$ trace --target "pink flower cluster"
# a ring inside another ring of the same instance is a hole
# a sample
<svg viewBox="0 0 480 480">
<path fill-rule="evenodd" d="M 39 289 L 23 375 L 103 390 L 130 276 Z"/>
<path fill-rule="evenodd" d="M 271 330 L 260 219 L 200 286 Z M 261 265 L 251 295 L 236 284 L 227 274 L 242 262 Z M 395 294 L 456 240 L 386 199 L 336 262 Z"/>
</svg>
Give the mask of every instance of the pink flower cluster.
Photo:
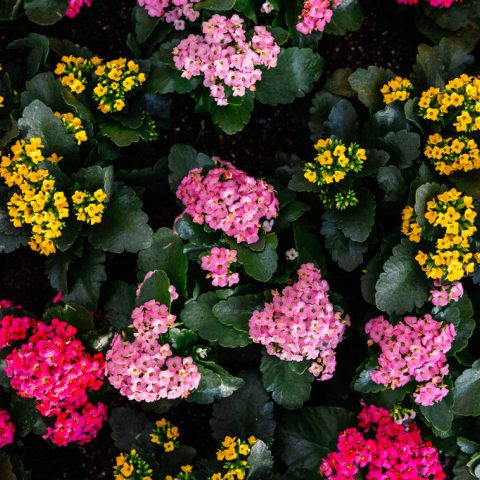
<svg viewBox="0 0 480 480">
<path fill-rule="evenodd" d="M 365 327 L 365 332 L 370 336 L 369 345 L 376 343 L 381 347 L 381 353 L 378 359 L 379 367 L 371 372 L 370 376 L 373 381 L 393 389 L 403 386 L 414 380 L 420 384 L 413 395 L 416 403 L 425 406 L 430 406 L 444 398 L 448 393 L 448 389 L 443 383 L 443 376 L 447 375 L 449 370 L 446 354 L 450 349 L 456 334 L 454 325 L 435 321 L 428 313 L 424 318 L 417 318 L 409 315 L 401 322 L 396 325 L 392 325 L 382 316 L 370 320 Z"/>
<path fill-rule="evenodd" d="M 161 17 L 167 23 L 173 24 L 176 30 L 185 30 L 185 19 L 186 19 L 192 22 L 198 19 L 201 13 L 193 9 L 194 4 L 199 2 L 201 0 L 170 0 L 144 0 L 138 0 L 138 5 L 145 8 L 151 17 Z"/>
<path fill-rule="evenodd" d="M 106 355 L 107 362 L 106 369 L 110 383 L 119 390 L 121 394 L 132 400 L 150 402 L 165 398 L 172 399 L 187 397 L 191 391 L 198 387 L 201 376 L 191 357 L 182 358 L 178 356 L 174 356 L 168 343 L 160 344 L 161 334 L 167 332 L 169 328 L 175 325 L 175 315 L 169 313 L 167 307 L 152 300 L 135 309 L 132 314 L 135 339 L 131 342 L 124 340 L 120 334 L 115 334 L 109 350 Z"/>
<path fill-rule="evenodd" d="M 444 285 L 438 280 L 434 281 L 435 290 L 431 290 L 432 302 L 434 306 L 447 306 L 451 302 L 458 302 L 461 297 L 462 297 L 464 292 L 462 283 L 458 281 L 451 284 Z"/>
<path fill-rule="evenodd" d="M 319 473 L 329 480 L 354 480 L 361 477 L 367 480 L 442 480 L 446 478 L 440 463 L 438 452 L 432 445 L 430 441 L 424 442 L 421 437 L 419 428 L 412 421 L 408 425 L 398 424 L 390 417 L 388 410 L 371 405 L 364 407 L 358 416 L 359 422 L 359 428 L 349 428 L 341 433 L 338 439 L 337 452 L 331 452 L 323 459 Z"/>
<path fill-rule="evenodd" d="M 299 23 L 297 23 L 296 28 L 298 31 L 305 35 L 309 34 L 313 31 L 323 32 L 327 24 L 330 23 L 333 14 L 333 10 L 339 6 L 342 0 L 306 0 L 303 6 L 302 12 L 299 18 Z"/>
<path fill-rule="evenodd" d="M 259 67 L 273 68 L 277 66 L 277 59 L 280 49 L 273 37 L 264 26 L 255 26 L 251 41 L 247 41 L 246 32 L 243 27 L 244 20 L 235 14 L 229 19 L 216 13 L 211 19 L 202 24 L 203 35 L 190 35 L 179 43 L 173 50 L 173 59 L 178 70 L 182 70 L 182 77 L 189 79 L 200 75 L 204 76 L 203 85 L 209 89 L 212 96 L 217 104 L 223 106 L 228 104 L 227 96 L 231 92 L 233 96 L 245 96 L 246 90 L 255 91 L 255 83 L 262 79 L 262 71 Z"/>
<path fill-rule="evenodd" d="M 269 354 L 287 361 L 298 361 L 309 360 L 313 361 L 309 370 L 318 380 L 327 380 L 332 377 L 336 364 L 335 354 L 334 350 L 343 338 L 348 320 L 342 320 L 340 313 L 336 313 L 328 296 L 329 284 L 321 276 L 320 270 L 311 263 L 301 265 L 298 271 L 298 281 L 292 285 L 284 288 L 281 295 L 275 292 L 272 303 L 266 303 L 263 311 L 255 310 L 249 321 L 249 333 L 254 342 L 264 345 Z"/>
<path fill-rule="evenodd" d="M 201 268 L 204 270 L 209 272 L 205 278 L 212 278 L 212 286 L 226 287 L 227 285 L 230 287 L 239 282 L 239 274 L 231 272 L 230 267 L 232 263 L 236 262 L 237 258 L 237 251 L 224 248 L 213 247 L 210 251 L 208 255 L 202 256 L 201 261 Z"/>
<path fill-rule="evenodd" d="M 461 3 L 462 0 L 427 0 L 430 5 L 430 6 L 440 8 L 448 8 L 452 6 L 452 4 L 457 3 Z M 418 0 L 397 0 L 397 3 L 401 4 L 410 5 L 416 5 L 418 2 Z"/>
<path fill-rule="evenodd" d="M 12 342 L 24 339 L 26 337 L 28 329 L 35 324 L 35 320 L 26 316 L 18 317 L 14 315 L 4 315 L 0 321 L 0 349 L 10 346 Z"/>
<path fill-rule="evenodd" d="M 0 448 L 1 448 L 12 443 L 14 438 L 15 430 L 14 426 L 11 421 L 9 414 L 6 410 L 0 409 Z"/>
<path fill-rule="evenodd" d="M 79 13 L 82 7 L 85 6 L 90 7 L 92 3 L 93 0 L 69 0 L 69 4 L 66 12 L 66 16 L 70 18 L 72 18 L 76 17 Z"/>
<path fill-rule="evenodd" d="M 0 310 L 3 309 L 9 308 L 13 308 L 14 306 L 13 302 L 10 301 L 5 299 L 1 299 L 0 302 Z M 17 307 L 15 308 L 19 308 L 21 307 Z"/>
<path fill-rule="evenodd" d="M 76 427 L 69 430 L 70 436 L 63 432 L 57 432 L 56 427 L 50 428 L 44 438 L 50 438 L 60 446 L 72 442 L 84 443 L 94 438 L 106 416 L 106 408 L 100 404 L 96 408 L 88 403 L 87 392 L 98 390 L 103 383 L 104 371 L 104 360 L 102 354 L 89 355 L 79 340 L 75 339 L 76 329 L 65 322 L 53 318 L 51 325 L 36 321 L 33 333 L 22 346 L 13 350 L 6 358 L 6 375 L 11 378 L 11 386 L 20 397 L 36 399 L 36 409 L 45 417 L 57 417 L 57 422 L 64 418 L 73 418 Z M 98 409 L 101 420 L 86 422 L 79 426 L 75 421 L 76 410 Z"/>
<path fill-rule="evenodd" d="M 177 190 L 176 194 L 185 207 L 185 213 L 191 216 L 194 222 L 200 224 L 206 223 L 211 229 L 223 231 L 227 236 L 234 237 L 237 242 L 256 243 L 259 239 L 259 231 L 262 225 L 262 219 L 270 220 L 278 216 L 279 202 L 275 195 L 274 188 L 263 180 L 257 180 L 238 169 L 228 162 L 217 161 L 219 167 L 209 170 L 205 175 L 200 168 L 194 168 L 182 180 Z"/>
</svg>

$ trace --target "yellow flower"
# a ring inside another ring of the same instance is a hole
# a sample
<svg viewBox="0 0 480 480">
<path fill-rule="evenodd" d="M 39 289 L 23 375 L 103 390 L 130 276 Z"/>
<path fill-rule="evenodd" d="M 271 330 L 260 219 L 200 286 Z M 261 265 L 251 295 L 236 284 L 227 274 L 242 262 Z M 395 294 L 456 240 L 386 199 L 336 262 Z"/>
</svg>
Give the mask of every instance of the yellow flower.
<svg viewBox="0 0 480 480">
<path fill-rule="evenodd" d="M 169 452 L 173 451 L 175 447 L 173 442 L 170 441 L 163 444 L 165 452 Z"/>
</svg>

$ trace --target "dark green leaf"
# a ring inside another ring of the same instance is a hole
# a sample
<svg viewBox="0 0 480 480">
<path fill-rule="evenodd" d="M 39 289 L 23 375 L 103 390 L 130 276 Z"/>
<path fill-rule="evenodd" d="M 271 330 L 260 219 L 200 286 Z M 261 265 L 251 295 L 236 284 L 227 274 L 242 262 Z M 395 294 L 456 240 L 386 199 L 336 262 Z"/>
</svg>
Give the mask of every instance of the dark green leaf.
<svg viewBox="0 0 480 480">
<path fill-rule="evenodd" d="M 351 143 L 357 139 L 357 131 L 358 127 L 357 120 L 357 115 L 354 107 L 348 100 L 342 99 L 332 107 L 328 118 L 323 127 L 326 136 L 334 136 L 342 140 L 346 143 Z"/>
<path fill-rule="evenodd" d="M 368 69 L 358 69 L 350 75 L 348 81 L 353 90 L 357 92 L 359 100 L 365 105 L 370 108 L 370 111 L 375 111 L 383 107 L 383 97 L 380 91 L 381 87 L 395 76 L 392 71 L 379 67 L 373 66 L 369 66 Z"/>
<path fill-rule="evenodd" d="M 344 0 L 333 10 L 333 14 L 330 23 L 327 23 L 324 32 L 327 34 L 344 35 L 348 32 L 355 31 L 361 27 L 363 20 L 363 13 L 357 0 Z"/>
<path fill-rule="evenodd" d="M 171 300 L 171 296 L 169 291 L 170 283 L 169 278 L 163 270 L 155 270 L 153 274 L 146 280 L 142 284 L 139 294 L 135 300 L 135 305 L 140 306 L 151 300 L 155 300 L 161 304 L 170 306 Z"/>
<path fill-rule="evenodd" d="M 455 381 L 454 396 L 455 399 L 453 409 L 456 414 L 464 416 L 480 416 L 480 402 L 478 401 L 480 393 L 480 360 L 477 360 L 470 369 L 465 370 Z"/>
<path fill-rule="evenodd" d="M 252 95 L 246 95 L 240 102 L 235 104 L 230 101 L 228 105 L 222 106 L 218 106 L 213 102 L 209 102 L 210 104 L 209 109 L 212 116 L 213 123 L 223 130 L 227 135 L 232 135 L 242 130 L 249 123 L 254 104 Z"/>
<path fill-rule="evenodd" d="M 268 480 L 272 478 L 274 461 L 273 462 L 273 457 L 267 445 L 262 440 L 258 440 L 253 446 L 247 458 L 247 460 L 249 467 L 248 474 L 245 480 Z"/>
<path fill-rule="evenodd" d="M 64 15 L 67 9 L 68 4 L 68 0 L 24 0 L 25 11 L 29 20 L 40 25 L 51 25 L 59 21 Z"/>
<path fill-rule="evenodd" d="M 106 312 L 109 323 L 114 326 L 116 330 L 121 330 L 127 327 L 131 322 L 131 314 L 134 308 L 135 296 L 135 287 L 125 282 L 116 280 L 107 284 L 105 289 L 102 293 L 103 302 L 102 303 L 103 308 Z"/>
<path fill-rule="evenodd" d="M 263 306 L 263 301 L 259 295 L 249 294 L 251 295 L 237 296 L 231 296 L 226 299 L 221 301 L 214 305 L 212 309 L 213 313 L 220 322 L 227 326 L 232 327 L 241 332 L 249 332 L 248 324 L 253 312 Z"/>
</svg>

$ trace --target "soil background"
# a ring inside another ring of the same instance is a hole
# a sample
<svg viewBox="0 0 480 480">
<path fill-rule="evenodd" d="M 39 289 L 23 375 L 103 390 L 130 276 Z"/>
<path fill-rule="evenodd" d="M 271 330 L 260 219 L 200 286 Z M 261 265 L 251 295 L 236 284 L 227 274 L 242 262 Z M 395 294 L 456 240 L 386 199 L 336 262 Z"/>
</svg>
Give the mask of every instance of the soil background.
<svg viewBox="0 0 480 480">
<path fill-rule="evenodd" d="M 190 143 L 197 138 L 195 148 L 208 154 L 214 154 L 231 161 L 252 175 L 269 175 L 275 152 L 280 150 L 307 158 L 313 153 L 306 119 L 311 96 L 289 105 L 273 108 L 256 104 L 252 120 L 242 132 L 234 136 L 228 136 L 215 130 L 209 121 L 203 122 L 193 114 L 194 105 L 183 97 L 175 100 L 170 127 L 162 134 L 158 144 L 158 158 L 166 154 L 174 143 Z M 424 40 L 415 27 L 413 9 L 400 10 L 394 0 L 360 0 L 365 19 L 360 30 L 342 37 L 324 36 L 320 43 L 319 51 L 325 60 L 324 78 L 338 68 L 349 67 L 354 68 L 375 65 L 389 68 L 397 74 L 408 75 L 414 62 L 418 44 Z M 24 37 L 33 31 L 50 36 L 68 39 L 108 59 L 130 54 L 124 42 L 131 29 L 131 11 L 133 0 L 94 0 L 92 8 L 86 8 L 75 20 L 65 19 L 55 26 L 47 28 L 24 24 L 0 24 L 0 43 L 3 51 L 11 40 Z M 34 435 L 27 436 L 18 447 L 27 469 L 33 471 L 32 480 L 98 480 L 112 477 L 112 467 L 117 451 L 112 442 L 107 424 L 94 441 L 86 445 L 56 448 Z M 24 248 L 14 253 L 0 256 L 0 298 L 8 298 L 38 314 L 42 313 L 55 294 L 44 273 L 42 258 Z M 170 419 L 178 424 L 182 433 L 182 442 L 200 449 L 214 447 L 204 440 L 211 437 L 208 422 L 211 407 L 183 404 L 168 415 Z M 364 356 L 364 345 L 350 340 L 342 344 L 338 357 L 338 370 L 346 373 L 340 378 L 352 378 L 355 368 Z M 360 303 L 360 292 L 347 290 L 352 284 L 358 290 L 360 273 L 349 275 L 349 287 L 345 287 L 344 278 L 331 279 L 332 286 L 342 293 L 350 304 Z M 165 202 L 161 212 L 147 211 L 155 219 L 156 227 L 163 225 L 170 227 L 177 213 L 175 205 L 172 200 Z M 334 380 L 327 390 L 335 392 L 337 405 L 348 397 L 348 386 Z M 320 384 L 314 388 L 309 404 L 329 403 Z M 123 403 L 119 397 L 116 402 Z"/>
</svg>

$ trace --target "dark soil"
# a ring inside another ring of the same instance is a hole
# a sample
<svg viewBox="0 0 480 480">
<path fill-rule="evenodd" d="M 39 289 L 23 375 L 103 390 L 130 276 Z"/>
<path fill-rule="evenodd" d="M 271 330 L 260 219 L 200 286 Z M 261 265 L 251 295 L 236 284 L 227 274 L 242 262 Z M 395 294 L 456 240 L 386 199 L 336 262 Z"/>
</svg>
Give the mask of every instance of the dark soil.
<svg viewBox="0 0 480 480">
<path fill-rule="evenodd" d="M 171 125 L 158 142 L 158 158 L 165 154 L 174 143 L 194 143 L 197 150 L 232 161 L 251 174 L 267 175 L 272 173 L 275 165 L 272 159 L 277 151 L 297 154 L 305 158 L 311 155 L 307 118 L 310 98 L 300 100 L 291 105 L 272 108 L 257 104 L 251 121 L 240 135 L 230 136 L 217 132 L 208 119 L 202 120 L 194 115 L 194 105 L 183 97 L 175 100 Z M 338 68 L 349 67 L 354 68 L 375 65 L 387 67 L 399 74 L 408 75 L 415 58 L 417 45 L 423 41 L 415 28 L 412 9 L 401 14 L 394 0 L 363 0 L 362 6 L 366 19 L 361 29 L 343 37 L 325 36 L 321 41 L 319 50 L 325 61 L 326 75 Z M 22 38 L 32 31 L 73 41 L 107 58 L 129 54 L 124 41 L 131 28 L 130 15 L 132 0 L 96 0 L 93 7 L 87 9 L 75 20 L 65 19 L 56 26 L 44 28 L 29 26 L 0 25 L 0 44 L 5 45 L 15 38 Z M 40 437 L 31 435 L 24 440 L 23 455 L 26 467 L 33 471 L 33 480 L 98 480 L 111 477 L 111 469 L 117 452 L 110 439 L 107 425 L 95 441 L 83 446 L 55 448 L 43 441 Z M 43 271 L 43 259 L 24 248 L 17 252 L 0 256 L 0 298 L 10 298 L 39 315 L 54 294 Z M 209 408 L 187 404 L 174 410 L 169 417 L 180 426 L 186 444 L 202 449 L 209 447 Z M 169 200 L 156 213 L 154 226 L 169 225 L 177 213 L 173 201 Z M 339 368 L 351 376 L 352 365 L 358 365 L 348 355 L 363 356 L 358 346 L 348 344 L 349 354 L 339 355 Z M 346 385 L 338 385 L 337 396 L 335 405 L 347 400 Z M 329 402 L 323 395 L 321 387 L 315 387 L 311 402 Z M 115 264 L 115 270 L 121 270 L 122 265 Z M 341 285 L 343 279 L 332 279 Z"/>
</svg>

